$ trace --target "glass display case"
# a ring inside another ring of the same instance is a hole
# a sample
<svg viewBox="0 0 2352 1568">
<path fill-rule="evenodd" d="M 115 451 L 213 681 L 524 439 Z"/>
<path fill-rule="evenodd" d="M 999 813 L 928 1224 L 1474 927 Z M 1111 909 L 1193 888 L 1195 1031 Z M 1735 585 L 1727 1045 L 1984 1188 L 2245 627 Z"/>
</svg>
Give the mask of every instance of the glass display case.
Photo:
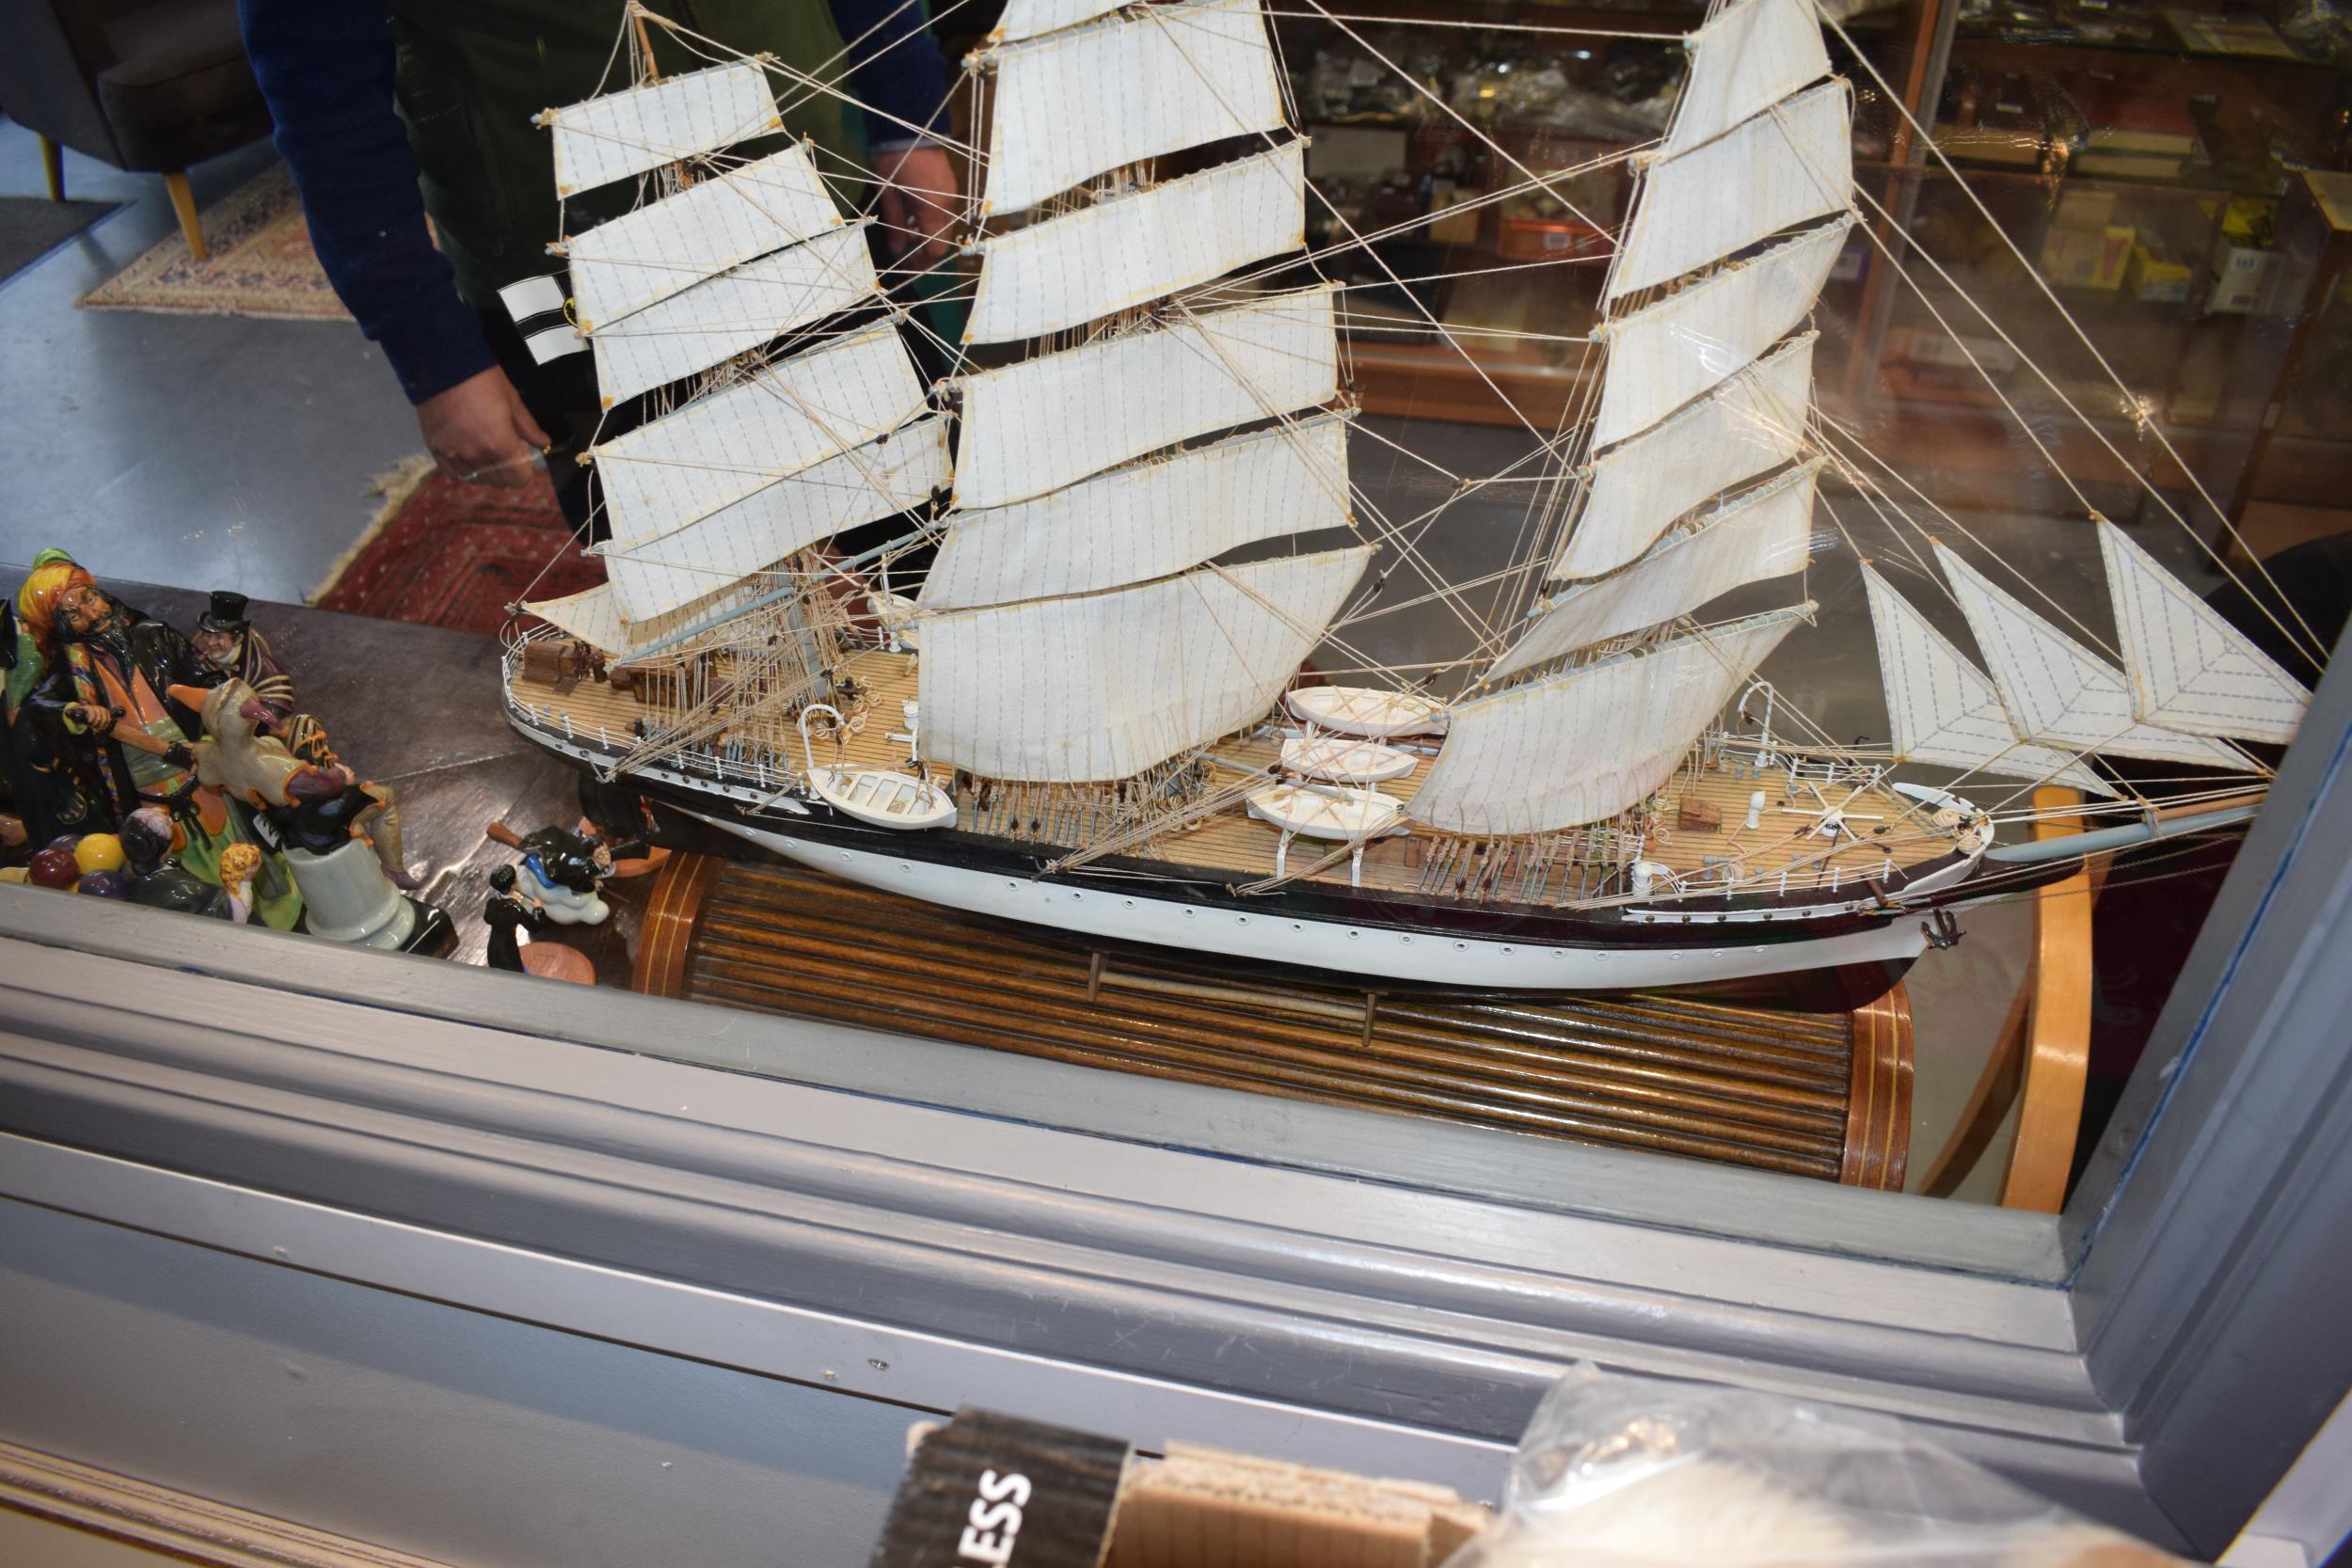
<svg viewBox="0 0 2352 1568">
<path fill-rule="evenodd" d="M 0 1287 L 25 1350 L 0 1353 L 0 1439 L 125 1454 L 289 1518 L 362 1497 L 352 1532 L 490 1561 L 513 1495 L 567 1486 L 592 1518 L 676 1453 L 681 1483 L 598 1544 L 612 1560 L 764 1539 L 782 1498 L 833 1547 L 869 1537 L 907 1418 L 976 1402 L 1136 1438 L 1243 1447 L 1492 1495 L 1534 1398 L 1571 1361 L 1761 1386 L 1899 1415 L 2033 1486 L 2178 1548 L 2216 1556 L 2352 1382 L 2352 1354 L 2309 1328 L 2352 1311 L 2346 965 L 2352 673 L 2318 678 L 2352 595 L 2341 564 L 2254 564 L 2344 534 L 2352 489 L 2352 44 L 2332 9 L 1899 0 L 1824 8 L 1829 60 L 1852 91 L 1852 221 L 1790 331 L 1814 332 L 1812 398 L 1775 466 L 1823 459 L 1796 594 L 1728 590 L 1734 613 L 1802 598 L 1812 639 L 1742 670 L 1722 703 L 1751 744 L 1693 746 L 1679 796 L 1650 785 L 1622 892 L 1501 842 L 1404 834 L 1375 865 L 1417 888 L 1638 901 L 1671 843 L 1702 890 L 1643 938 L 1734 954 L 1735 837 L 1772 818 L 1802 853 L 1894 831 L 1804 771 L 1798 735 L 1893 763 L 1899 656 L 1937 659 L 1919 685 L 2010 747 L 1995 641 L 1964 613 L 1936 547 L 1964 544 L 2100 664 L 2124 637 L 2110 597 L 2110 521 L 2204 612 L 2238 589 L 2313 689 L 2294 744 L 2249 743 L 2245 798 L 2196 793 L 2231 835 L 1997 887 L 1957 915 L 1895 902 L 1877 865 L 1830 884 L 1860 916 L 1900 927 L 1910 978 L 1856 1008 L 1767 1012 L 1741 995 L 1446 993 L 1114 940 L 834 885 L 620 791 L 571 795 L 589 736 L 641 737 L 645 689 L 573 647 L 378 626 L 306 698 L 396 714 L 409 750 L 377 760 L 469 911 L 491 892 L 477 787 L 528 791 L 539 821 L 658 822 L 676 858 L 612 899 L 611 927 L 569 933 L 607 990 L 552 984 L 0 890 Z M 1678 104 L 1684 40 L 1719 5 L 1269 0 L 1287 119 L 1308 141 L 1305 252 L 1250 261 L 1245 285 L 1336 284 L 1347 507 L 1388 514 L 1361 629 L 1308 649 L 1319 675 L 1404 671 L 1430 709 L 1512 689 L 1486 660 L 1566 595 L 1536 542 L 1591 472 L 1616 242 Z M 2190 813 L 2172 771 L 2113 771 L 2115 804 L 1975 777 L 2012 850 L 2106 819 L 2124 840 Z M 532 649 L 549 692 L 610 705 L 559 756 L 525 747 L 507 693 Z M 431 1412 L 278 1462 L 310 1376 L 332 1402 Z M 776 759 L 714 721 L 704 784 L 784 814 Z M 914 770 L 941 706 L 912 683 L 858 743 Z M 1041 860 L 988 868 L 989 891 L 1113 900 L 1142 887 L 1062 884 Z M 889 578 L 837 614 L 879 651 L 902 656 Z M 960 91 L 948 118 L 968 184 L 990 130 L 984 95 Z M 1889 804 L 1951 830 L 1968 766 Z M 1045 792 L 991 797 L 1000 820 L 1127 808 Z M 950 55 L 988 42 L 997 6 L 937 7 Z M 1467 633 L 1400 561 L 1481 590 Z M 1665 278 L 1656 304 L 1777 240 L 1771 230 Z M 1272 852 L 1347 877 L 1343 849 L 1284 837 Z M 348 633 L 288 609 L 291 657 Z M 1762 470 L 1699 490 L 1659 524 L 1675 531 Z M 408 1533 L 439 1489 L 467 1492 L 442 1534 Z M 1900 639 L 1875 618 L 1892 581 L 1914 610 Z M 1479 496 L 1465 473 L 1557 467 Z M 980 264 L 968 254 L 931 281 L 946 304 Z M 1508 924 L 1403 942 L 1522 941 Z M 2075 780 L 2098 736 L 2051 755 Z M 389 700 L 385 670 L 435 675 Z M 1163 325 L 1126 307 L 1111 338 Z"/>
<path fill-rule="evenodd" d="M 2012 440 L 1980 419 L 2006 390 L 2033 414 L 2059 404 L 1953 295 L 1955 287 L 2044 335 L 2061 304 L 2137 397 L 2127 404 L 2086 351 L 2056 376 L 2060 390 L 2092 411 L 2124 463 L 2177 490 L 2185 478 L 2146 436 L 2158 420 L 2188 467 L 2227 501 L 2340 493 L 2342 425 L 2292 433 L 2295 462 L 2251 460 L 2278 367 L 2256 307 L 2280 250 L 2279 217 L 2312 172 L 2341 164 L 2351 99 L 2342 29 L 2326 8 L 2255 12 L 2151 6 L 1980 6 L 1928 2 L 1856 8 L 1831 47 L 1856 89 L 1855 166 L 1867 231 L 1852 238 L 1822 299 L 1823 388 L 1838 413 L 1899 441 L 1935 441 L 1991 504 L 2039 501 L 2008 455 Z M 1400 5 L 1382 2 L 1336 18 L 1302 8 L 1279 23 L 1301 121 L 1315 138 L 1309 168 L 1327 204 L 1313 226 L 1316 241 L 1376 234 L 1371 255 L 1346 259 L 1359 395 L 1372 413 L 1512 424 L 1514 404 L 1540 426 L 1567 413 L 1592 367 L 1584 351 L 1613 230 L 1632 186 L 1620 154 L 1660 136 L 1678 81 L 1677 32 L 1703 20 L 1699 6 Z M 2116 461 L 2095 437 L 2073 436 L 2059 454 L 2094 467 Z M 1473 349 L 1468 356 L 1429 340 L 1438 322 Z M 1557 172 L 1549 191 L 1486 195 Z M 1988 216 L 2018 243 L 2014 255 L 1992 236 Z M 2000 383 L 1988 388 L 1954 338 Z M 1915 245 L 1938 257 L 1949 277 L 1918 261 Z"/>
</svg>

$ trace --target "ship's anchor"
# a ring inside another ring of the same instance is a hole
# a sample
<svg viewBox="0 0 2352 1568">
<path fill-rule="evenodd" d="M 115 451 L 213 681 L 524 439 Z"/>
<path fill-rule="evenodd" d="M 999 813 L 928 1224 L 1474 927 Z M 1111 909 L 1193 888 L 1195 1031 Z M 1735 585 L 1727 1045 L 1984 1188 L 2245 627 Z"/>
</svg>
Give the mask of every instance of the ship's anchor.
<svg viewBox="0 0 2352 1568">
<path fill-rule="evenodd" d="M 1947 950 L 1957 946 L 1964 934 L 1949 910 L 1938 909 L 1921 924 L 1923 933 L 1931 946 L 1939 950 Z"/>
</svg>

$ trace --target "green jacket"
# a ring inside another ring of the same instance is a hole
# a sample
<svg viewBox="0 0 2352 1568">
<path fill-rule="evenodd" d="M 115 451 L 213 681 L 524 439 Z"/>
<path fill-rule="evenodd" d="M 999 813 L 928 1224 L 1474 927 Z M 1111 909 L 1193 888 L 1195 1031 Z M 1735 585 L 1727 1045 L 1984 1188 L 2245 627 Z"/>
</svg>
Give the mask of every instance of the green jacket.
<svg viewBox="0 0 2352 1568">
<path fill-rule="evenodd" d="M 635 182 L 624 181 L 575 198 L 560 211 L 555 190 L 549 133 L 532 123 L 536 114 L 628 85 L 624 0 L 388 0 L 397 48 L 397 103 L 420 167 L 426 208 L 467 302 L 487 309 L 500 286 L 550 270 L 548 245 L 636 205 Z M 798 70 L 836 82 L 844 72 L 844 44 L 825 0 L 663 0 L 660 10 L 680 25 L 743 55 L 765 53 Z M 863 165 L 863 152 L 835 97 L 797 91 L 778 81 L 787 135 L 810 137 L 840 158 L 823 161 L 828 177 L 842 177 Z M 658 68 L 664 76 L 715 64 L 649 21 Z M 782 139 L 744 144 L 753 155 L 775 150 Z"/>
</svg>

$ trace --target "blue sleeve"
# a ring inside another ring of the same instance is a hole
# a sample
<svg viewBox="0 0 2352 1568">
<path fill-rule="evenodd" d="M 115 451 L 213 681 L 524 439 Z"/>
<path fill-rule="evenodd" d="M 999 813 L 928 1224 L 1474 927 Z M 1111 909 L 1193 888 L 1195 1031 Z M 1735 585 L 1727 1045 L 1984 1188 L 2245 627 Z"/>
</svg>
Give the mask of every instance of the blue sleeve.
<svg viewBox="0 0 2352 1568">
<path fill-rule="evenodd" d="M 873 150 L 893 150 L 913 145 L 923 138 L 914 126 L 944 134 L 947 68 L 943 53 L 930 31 L 928 0 L 913 0 L 901 8 L 900 0 L 829 0 L 835 25 L 849 48 L 849 92 L 875 111 L 864 115 Z"/>
<path fill-rule="evenodd" d="M 394 105 L 394 40 L 381 0 L 238 0 L 246 52 L 277 125 L 276 141 L 297 183 L 314 247 L 329 280 L 368 338 L 379 343 L 412 403 L 425 400 L 495 363 L 474 311 L 458 296 L 450 264 L 432 245 L 418 181 L 418 166 Z"/>
</svg>

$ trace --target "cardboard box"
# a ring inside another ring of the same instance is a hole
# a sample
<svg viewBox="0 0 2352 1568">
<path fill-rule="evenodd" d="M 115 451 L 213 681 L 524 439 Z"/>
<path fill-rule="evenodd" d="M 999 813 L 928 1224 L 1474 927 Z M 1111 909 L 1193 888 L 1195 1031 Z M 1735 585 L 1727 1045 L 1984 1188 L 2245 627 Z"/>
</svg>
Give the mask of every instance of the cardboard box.
<svg viewBox="0 0 2352 1568">
<path fill-rule="evenodd" d="M 1996 338 L 1963 335 L 1957 340 L 1935 328 L 1897 328 L 1888 334 L 1884 357 L 1936 369 L 1963 371 L 1973 376 L 1979 366 L 1986 374 L 2004 376 L 2015 370 L 2020 361 L 2017 352 Z"/>
<path fill-rule="evenodd" d="M 1440 1486 L 1378 1480 L 1177 1444 L 1159 1459 L 1135 1456 L 1122 1441 L 968 1409 L 946 1426 L 920 1422 L 911 1431 L 912 1456 L 869 1568 L 1434 1568 L 1488 1523 L 1488 1513 Z"/>
<path fill-rule="evenodd" d="M 2205 308 L 2209 314 L 2242 314 L 2251 311 L 2275 253 L 2224 241 L 2216 250 L 2213 273 Z"/>
<path fill-rule="evenodd" d="M 2112 222 L 2120 201 L 2120 193 L 2110 190 L 2095 190 L 2070 186 L 2061 190 L 2053 221 L 2053 227 L 2078 230 L 2102 230 Z"/>
<path fill-rule="evenodd" d="M 1676 825 L 1678 831 L 1693 832 L 1719 832 L 1722 828 L 1722 812 L 1720 806 L 1694 796 L 1686 796 L 1678 800 Z"/>
<path fill-rule="evenodd" d="M 1450 211 L 1478 200 L 1485 194 L 1473 187 L 1458 186 L 1451 180 L 1438 180 L 1432 183 L 1430 210 L 1435 219 L 1429 227 L 1429 238 L 1435 243 L 1452 245 L 1471 245 L 1477 242 L 1484 214 L 1484 208 L 1472 206 L 1464 211 Z"/>
<path fill-rule="evenodd" d="M 2144 240 L 2135 243 L 2123 282 L 2124 291 L 2135 299 L 2144 303 L 2180 303 L 2187 300 L 2194 274 L 2190 265 L 2159 256 Z"/>
<path fill-rule="evenodd" d="M 2133 227 L 2110 224 L 2096 228 L 2054 225 L 2045 236 L 2041 261 L 2042 272 L 2050 282 L 2060 287 L 2112 291 L 2121 287 L 2137 233 Z"/>
</svg>

